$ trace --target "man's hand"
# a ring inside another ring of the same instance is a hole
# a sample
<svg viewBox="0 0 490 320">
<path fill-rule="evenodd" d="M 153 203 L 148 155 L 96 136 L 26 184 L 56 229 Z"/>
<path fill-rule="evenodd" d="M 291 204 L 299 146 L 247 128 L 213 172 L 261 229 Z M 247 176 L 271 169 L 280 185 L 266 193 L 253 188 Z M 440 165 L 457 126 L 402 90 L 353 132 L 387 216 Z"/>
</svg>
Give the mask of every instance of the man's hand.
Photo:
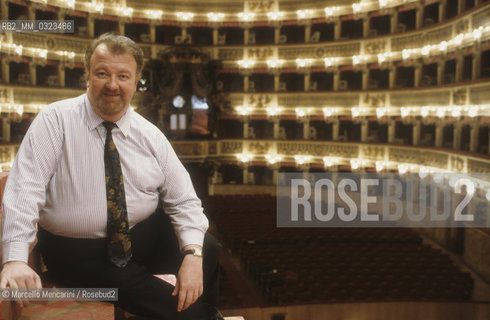
<svg viewBox="0 0 490 320">
<path fill-rule="evenodd" d="M 24 262 L 18 261 L 11 261 L 4 264 L 2 270 L 0 274 L 0 288 L 9 288 L 13 289 L 20 288 L 42 288 L 41 280 L 37 273 L 32 269 Z M 20 300 L 16 302 L 22 307 L 27 306 L 29 301 L 25 300 Z"/>
<path fill-rule="evenodd" d="M 203 291 L 203 271 L 202 262 L 203 258 L 191 255 L 185 255 L 181 266 L 178 273 L 175 288 L 172 294 L 174 296 L 178 295 L 178 300 L 177 311 L 179 312 L 186 309 L 202 295 Z M 186 246 L 185 250 L 190 249 Z"/>
</svg>

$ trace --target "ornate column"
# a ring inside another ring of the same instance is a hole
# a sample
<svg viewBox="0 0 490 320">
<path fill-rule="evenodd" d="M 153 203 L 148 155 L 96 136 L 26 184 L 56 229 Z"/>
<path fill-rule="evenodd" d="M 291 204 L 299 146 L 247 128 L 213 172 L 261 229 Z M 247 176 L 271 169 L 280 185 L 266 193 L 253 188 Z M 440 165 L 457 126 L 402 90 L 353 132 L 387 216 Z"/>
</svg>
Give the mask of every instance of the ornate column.
<svg viewBox="0 0 490 320">
<path fill-rule="evenodd" d="M 361 121 L 361 142 L 366 142 L 368 137 L 368 124 L 369 124 L 366 117 L 363 117 Z"/>
<path fill-rule="evenodd" d="M 310 72 L 305 72 L 304 77 L 304 91 L 309 91 L 310 87 L 310 81 L 311 75 L 310 77 Z"/>
<path fill-rule="evenodd" d="M 422 65 L 420 63 L 416 63 L 414 66 L 414 87 L 419 87 L 421 78 Z"/>
<path fill-rule="evenodd" d="M 279 116 L 275 116 L 272 118 L 273 124 L 273 139 L 278 139 L 279 137 L 279 125 L 280 123 Z"/>
<path fill-rule="evenodd" d="M 464 62 L 464 58 L 460 50 L 458 50 L 457 53 L 456 62 L 455 81 L 458 82 L 462 81 L 463 75 Z"/>
<path fill-rule="evenodd" d="M 481 48 L 478 44 L 476 45 L 475 45 L 473 54 L 472 63 L 472 80 L 477 80 L 480 76 L 481 55 Z"/>
<path fill-rule="evenodd" d="M 369 33 L 370 19 L 371 18 L 367 15 L 362 18 L 363 32 L 363 38 L 367 38 Z"/>
<path fill-rule="evenodd" d="M 10 142 L 11 140 L 11 130 L 10 121 L 8 118 L 4 117 L 2 120 L 2 126 L 3 142 Z"/>
<path fill-rule="evenodd" d="M 447 1 L 445 0 L 439 0 L 438 14 L 439 18 L 439 22 L 443 21 L 445 20 L 446 12 Z"/>
<path fill-rule="evenodd" d="M 393 62 L 390 62 L 389 71 L 389 89 L 394 89 L 396 85 L 396 68 L 393 64 Z"/>
<path fill-rule="evenodd" d="M 477 152 L 478 148 L 478 140 L 479 126 L 478 119 L 473 119 L 473 121 L 470 126 L 470 152 Z"/>
<path fill-rule="evenodd" d="M 339 89 L 340 73 L 337 67 L 333 72 L 333 91 L 338 91 Z"/>
<path fill-rule="evenodd" d="M 307 140 L 310 139 L 309 129 L 310 127 L 310 120 L 308 116 L 304 116 L 306 117 L 302 117 L 297 121 L 303 124 L 303 139 Z"/>
<path fill-rule="evenodd" d="M 422 4 L 419 2 L 417 3 L 416 12 L 416 29 L 420 29 L 422 27 L 423 23 L 423 12 L 424 8 Z"/>
<path fill-rule="evenodd" d="M 247 117 L 243 119 L 243 138 L 246 139 L 250 136 L 248 134 L 249 128 L 249 122 L 248 117 Z"/>
<path fill-rule="evenodd" d="M 33 63 L 31 63 L 30 65 L 29 63 L 29 68 L 30 84 L 35 86 L 38 85 L 37 82 L 37 65 Z"/>
<path fill-rule="evenodd" d="M 456 121 L 454 124 L 453 146 L 453 150 L 454 149 L 458 150 L 461 149 L 461 140 L 462 126 L 462 122 L 460 121 Z"/>
<path fill-rule="evenodd" d="M 340 39 L 341 35 L 341 25 L 340 20 L 336 19 L 334 23 L 334 41 L 336 41 Z"/>
<path fill-rule="evenodd" d="M 388 128 L 388 143 L 391 144 L 394 142 L 395 138 L 395 122 L 394 120 L 390 118 L 387 122 Z"/>
<path fill-rule="evenodd" d="M 58 75 L 59 81 L 58 85 L 62 87 L 66 87 L 65 78 L 65 67 L 61 61 L 58 65 L 57 70 L 58 68 Z"/>
<path fill-rule="evenodd" d="M 339 121 L 337 117 L 332 123 L 332 137 L 333 141 L 338 141 L 339 137 Z"/>
<path fill-rule="evenodd" d="M 218 28 L 217 26 L 213 26 L 212 35 L 212 41 L 213 45 L 218 45 Z"/>
<path fill-rule="evenodd" d="M 243 30 L 244 34 L 244 45 L 248 45 L 249 43 L 250 34 L 250 30 L 248 26 L 245 26 Z"/>
<path fill-rule="evenodd" d="M 420 143 L 421 123 L 422 122 L 418 119 L 415 119 L 413 123 L 412 130 L 413 145 L 417 147 Z"/>
<path fill-rule="evenodd" d="M 274 91 L 277 92 L 280 90 L 280 72 L 276 70 L 274 72 Z"/>
<path fill-rule="evenodd" d="M 152 44 L 156 43 L 156 24 L 154 20 L 150 20 L 150 26 L 149 24 L 150 32 L 150 40 Z"/>
<path fill-rule="evenodd" d="M 10 60 L 4 57 L 1 61 L 2 67 L 2 75 L 3 83 L 10 83 Z"/>
<path fill-rule="evenodd" d="M 442 147 L 443 143 L 443 135 L 445 124 L 444 119 L 440 119 L 436 122 L 435 127 L 435 147 Z"/>
<path fill-rule="evenodd" d="M 457 0 L 458 4 L 457 2 L 458 10 L 458 15 L 462 13 L 464 10 L 464 0 Z"/>
<path fill-rule="evenodd" d="M 278 23 L 274 25 L 274 44 L 279 44 L 280 34 L 280 23 L 279 25 Z"/>
<path fill-rule="evenodd" d="M 309 43 L 310 42 L 311 28 L 311 24 L 312 23 L 309 22 L 305 23 L 305 43 Z"/>
<path fill-rule="evenodd" d="M 398 13 L 395 9 L 391 9 L 390 12 L 390 33 L 392 34 L 396 32 L 396 28 L 398 24 Z"/>
<path fill-rule="evenodd" d="M 1 19 L 4 20 L 8 20 L 8 6 L 9 2 L 7 1 L 1 1 L 0 7 Z"/>
<path fill-rule="evenodd" d="M 89 12 L 87 21 L 88 27 L 88 34 L 89 38 L 94 38 L 95 31 L 94 33 L 95 18 L 94 14 Z"/>
<path fill-rule="evenodd" d="M 444 83 L 444 79 L 445 63 L 447 61 L 443 60 L 437 62 L 437 85 L 441 85 Z"/>
<path fill-rule="evenodd" d="M 362 75 L 362 90 L 366 90 L 368 89 L 369 75 L 369 69 L 365 66 L 364 65 L 361 69 Z"/>
</svg>

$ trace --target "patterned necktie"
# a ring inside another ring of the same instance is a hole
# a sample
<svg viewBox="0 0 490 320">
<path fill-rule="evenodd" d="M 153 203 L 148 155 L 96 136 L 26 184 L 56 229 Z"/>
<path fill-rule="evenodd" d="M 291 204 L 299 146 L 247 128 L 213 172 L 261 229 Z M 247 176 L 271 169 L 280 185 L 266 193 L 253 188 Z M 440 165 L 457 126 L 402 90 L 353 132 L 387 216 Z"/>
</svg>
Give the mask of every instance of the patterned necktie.
<svg viewBox="0 0 490 320">
<path fill-rule="evenodd" d="M 132 256 L 126 203 L 123 178 L 119 154 L 112 138 L 112 130 L 116 125 L 115 123 L 106 121 L 102 123 L 107 130 L 104 153 L 105 173 L 106 184 L 107 206 L 108 219 L 107 220 L 108 256 L 109 261 L 116 266 L 121 268 L 126 266 Z"/>
</svg>

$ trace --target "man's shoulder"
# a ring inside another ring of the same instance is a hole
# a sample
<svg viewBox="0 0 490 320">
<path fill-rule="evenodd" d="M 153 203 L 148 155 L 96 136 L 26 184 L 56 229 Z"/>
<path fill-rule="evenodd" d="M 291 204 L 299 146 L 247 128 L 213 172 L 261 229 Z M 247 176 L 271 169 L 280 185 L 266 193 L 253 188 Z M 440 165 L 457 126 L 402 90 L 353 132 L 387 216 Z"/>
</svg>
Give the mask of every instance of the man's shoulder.
<svg viewBox="0 0 490 320">
<path fill-rule="evenodd" d="M 154 124 L 135 111 L 133 111 L 131 119 L 132 125 L 132 129 L 136 130 L 140 132 L 144 135 L 157 136 L 164 136 L 164 135 L 160 129 Z"/>
<path fill-rule="evenodd" d="M 82 95 L 72 98 L 56 101 L 52 103 L 47 106 L 42 110 L 44 113 L 51 114 L 61 115 L 80 110 L 81 105 L 84 103 L 84 96 L 82 93 Z"/>
</svg>

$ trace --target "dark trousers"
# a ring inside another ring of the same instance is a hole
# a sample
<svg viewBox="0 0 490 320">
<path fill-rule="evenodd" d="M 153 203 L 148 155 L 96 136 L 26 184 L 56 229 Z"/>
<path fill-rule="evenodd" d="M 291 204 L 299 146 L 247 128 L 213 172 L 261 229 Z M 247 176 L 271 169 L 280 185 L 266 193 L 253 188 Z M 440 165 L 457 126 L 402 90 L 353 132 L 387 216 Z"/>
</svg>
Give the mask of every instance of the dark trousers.
<svg viewBox="0 0 490 320">
<path fill-rule="evenodd" d="M 177 274 L 183 258 L 178 245 L 178 241 L 168 217 L 162 210 L 158 210 L 154 214 L 131 229 L 131 237 L 133 257 L 125 268 L 118 268 L 108 262 L 106 250 L 106 239 L 84 239 L 63 237 L 54 235 L 40 228 L 38 232 L 38 245 L 45 264 L 48 268 L 47 277 L 51 282 L 67 287 L 104 288 L 118 288 L 118 301 L 116 305 L 127 311 L 135 314 L 152 318 L 173 320 L 180 319 L 207 319 L 208 315 L 212 310 L 211 306 L 216 306 L 219 268 L 219 243 L 210 235 L 206 233 L 203 249 L 203 258 L 204 290 L 203 295 L 185 311 L 177 312 L 177 297 L 170 295 L 175 288 L 166 282 L 153 276 L 153 274 Z"/>
</svg>

